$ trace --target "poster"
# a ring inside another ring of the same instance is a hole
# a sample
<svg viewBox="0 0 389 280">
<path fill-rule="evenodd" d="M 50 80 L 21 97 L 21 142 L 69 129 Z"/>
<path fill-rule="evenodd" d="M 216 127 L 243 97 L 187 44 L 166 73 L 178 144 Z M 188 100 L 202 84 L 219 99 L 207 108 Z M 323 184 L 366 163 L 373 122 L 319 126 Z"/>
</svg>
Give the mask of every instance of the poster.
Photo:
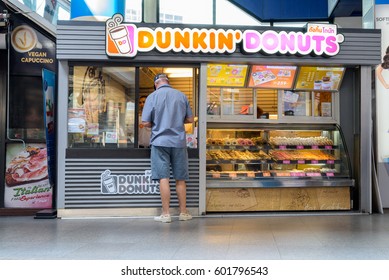
<svg viewBox="0 0 389 280">
<path fill-rule="evenodd" d="M 304 66 L 300 68 L 300 70 L 297 79 L 295 89 L 298 90 L 339 90 L 340 84 L 342 80 L 345 69 L 344 67 L 310 67 Z"/>
<path fill-rule="evenodd" d="M 210 86 L 240 87 L 244 87 L 246 79 L 248 65 L 237 65 L 215 64 L 209 64 L 207 70 L 207 85 Z"/>
<path fill-rule="evenodd" d="M 297 68 L 297 66 L 273 66 L 255 65 L 251 67 L 251 72 L 249 78 L 249 82 L 248 86 L 251 87 L 261 88 L 280 89 L 292 89 Z"/>
<path fill-rule="evenodd" d="M 49 181 L 47 149 L 46 144 L 34 144 L 30 143 L 26 144 L 18 143 L 7 144 L 4 200 L 4 206 L 7 208 L 52 208 L 52 186 Z"/>
<path fill-rule="evenodd" d="M 56 74 L 50 70 L 44 69 L 42 70 L 43 88 L 43 99 L 44 103 L 43 106 L 44 116 L 44 120 L 46 136 L 47 158 L 48 170 L 50 185 L 53 186 L 55 181 L 55 166 L 56 158 L 55 119 L 55 103 L 56 81 Z"/>
</svg>

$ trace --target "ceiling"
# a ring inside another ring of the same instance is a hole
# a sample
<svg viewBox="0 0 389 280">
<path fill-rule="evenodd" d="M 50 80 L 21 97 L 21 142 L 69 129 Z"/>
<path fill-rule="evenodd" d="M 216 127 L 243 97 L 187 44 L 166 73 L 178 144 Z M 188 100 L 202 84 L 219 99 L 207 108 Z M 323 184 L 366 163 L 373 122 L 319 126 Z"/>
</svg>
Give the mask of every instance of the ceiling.
<svg viewBox="0 0 389 280">
<path fill-rule="evenodd" d="M 362 16 L 362 0 L 336 0 L 332 1 L 326 0 L 292 0 L 229 0 L 229 1 L 257 19 L 262 22 L 298 21 L 332 21 L 336 17 L 343 17 Z M 335 6 L 331 13 L 329 15 L 328 2 L 334 2 Z"/>
</svg>

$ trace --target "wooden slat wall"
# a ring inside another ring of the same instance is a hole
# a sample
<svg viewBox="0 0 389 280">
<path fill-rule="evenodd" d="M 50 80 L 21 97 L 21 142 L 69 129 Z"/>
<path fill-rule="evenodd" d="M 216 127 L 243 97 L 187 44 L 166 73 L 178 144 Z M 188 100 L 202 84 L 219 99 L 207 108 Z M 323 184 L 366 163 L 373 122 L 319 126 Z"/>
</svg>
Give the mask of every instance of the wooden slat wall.
<svg viewBox="0 0 389 280">
<path fill-rule="evenodd" d="M 193 82 L 193 78 L 189 77 L 185 77 L 187 78 L 169 78 L 170 84 L 172 87 L 184 93 L 188 98 L 192 109 L 194 109 L 194 101 Z M 152 91 L 153 93 L 154 89 L 144 88 L 140 88 L 140 95 L 149 95 Z"/>
<path fill-rule="evenodd" d="M 270 90 L 256 90 L 257 102 L 257 106 L 259 106 L 263 111 L 263 113 L 276 114 L 277 114 L 278 106 L 278 95 L 277 90 L 273 90 L 269 89 Z"/>
</svg>

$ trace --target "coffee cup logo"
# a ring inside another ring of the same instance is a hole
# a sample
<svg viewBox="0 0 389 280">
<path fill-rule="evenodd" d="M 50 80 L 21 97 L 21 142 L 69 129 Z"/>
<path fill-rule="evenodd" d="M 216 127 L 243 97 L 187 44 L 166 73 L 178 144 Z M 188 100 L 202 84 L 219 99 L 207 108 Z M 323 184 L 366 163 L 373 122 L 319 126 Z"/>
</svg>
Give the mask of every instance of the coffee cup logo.
<svg viewBox="0 0 389 280">
<path fill-rule="evenodd" d="M 132 45 L 130 39 L 128 35 L 127 27 L 124 25 L 120 25 L 123 21 L 123 16 L 117 13 L 114 17 L 106 22 L 107 28 L 107 29 L 112 40 L 114 41 L 115 45 L 121 54 L 127 54 L 132 52 Z"/>
<path fill-rule="evenodd" d="M 24 53 L 30 51 L 35 48 L 37 48 L 41 49 L 42 47 L 41 43 L 38 41 L 36 33 L 32 28 L 26 25 L 23 25 L 16 27 L 13 31 L 11 35 L 11 43 L 13 47 L 17 52 Z"/>
</svg>

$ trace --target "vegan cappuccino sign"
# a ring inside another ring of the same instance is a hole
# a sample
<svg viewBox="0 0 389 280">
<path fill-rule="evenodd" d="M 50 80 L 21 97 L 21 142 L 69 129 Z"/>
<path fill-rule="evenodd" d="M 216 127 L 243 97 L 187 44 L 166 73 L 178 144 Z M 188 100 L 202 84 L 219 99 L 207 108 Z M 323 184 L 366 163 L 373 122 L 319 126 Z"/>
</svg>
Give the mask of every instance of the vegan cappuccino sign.
<svg viewBox="0 0 389 280">
<path fill-rule="evenodd" d="M 138 27 L 133 24 L 123 24 L 123 15 L 117 14 L 110 19 L 106 21 L 106 52 L 108 56 L 123 57 L 135 57 L 138 52 L 148 52 L 155 49 L 162 53 L 172 52 L 197 53 L 209 53 L 213 54 L 234 53 L 238 44 L 241 44 L 241 49 L 244 53 L 251 54 L 260 52 L 267 54 L 288 54 L 305 55 L 314 54 L 318 56 L 334 56 L 340 52 L 340 45 L 344 40 L 344 36 L 337 33 L 337 26 L 332 24 L 308 24 L 306 33 L 298 32 L 287 32 L 283 31 L 279 32 L 268 30 L 261 33 L 255 30 L 238 30 L 183 28 L 164 28 L 158 27 L 154 29 L 143 27 Z"/>
<path fill-rule="evenodd" d="M 135 174 L 127 175 L 123 174 L 119 175 L 112 175 L 111 170 L 105 170 L 101 175 L 101 194 L 128 194 L 132 195 L 151 194 L 159 194 L 159 182 L 151 179 L 151 170 L 146 170 L 144 174 Z"/>
</svg>

